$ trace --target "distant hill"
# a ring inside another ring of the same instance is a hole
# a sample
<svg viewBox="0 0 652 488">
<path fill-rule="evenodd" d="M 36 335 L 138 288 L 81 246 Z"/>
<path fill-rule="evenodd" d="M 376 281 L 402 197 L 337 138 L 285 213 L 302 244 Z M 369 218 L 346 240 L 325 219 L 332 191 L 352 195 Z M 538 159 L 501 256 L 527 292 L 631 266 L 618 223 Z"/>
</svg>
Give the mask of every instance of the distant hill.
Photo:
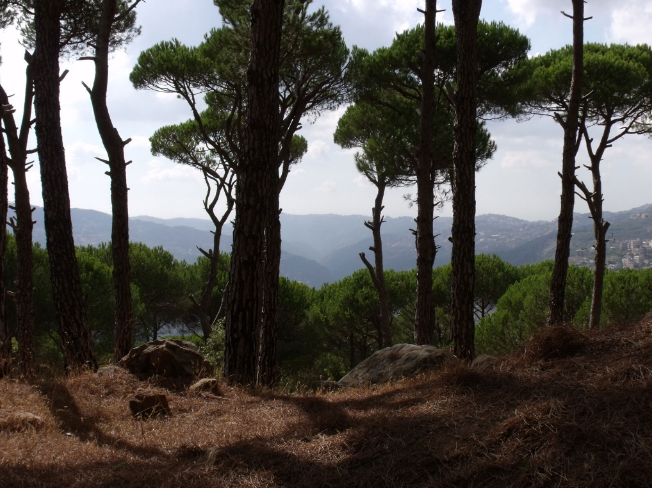
<svg viewBox="0 0 652 488">
<path fill-rule="evenodd" d="M 358 253 L 365 252 L 369 260 L 373 262 L 373 253 L 367 249 L 372 243 L 371 232 L 362 224 L 370 217 L 359 215 L 295 215 L 281 214 L 282 244 L 281 275 L 317 287 L 326 282 L 334 282 L 364 267 Z M 557 221 L 528 221 L 506 216 L 491 214 L 476 217 L 476 253 L 495 253 L 515 265 L 534 263 L 555 257 Z M 164 219 L 144 216 L 130 218 L 130 240 L 153 246 L 162 246 L 178 259 L 194 262 L 200 254 L 196 246 L 207 249 L 212 246 L 212 223 L 207 219 L 184 218 Z M 416 257 L 414 237 L 411 231 L 416 225 L 411 217 L 388 218 L 382 228 L 386 269 L 407 270 L 415 267 Z M 610 246 L 616 248 L 619 240 L 652 238 L 652 218 L 641 218 L 641 214 L 652 216 L 652 205 L 646 205 L 628 211 L 620 212 L 605 212 L 605 218 L 612 223 L 609 233 Z M 72 209 L 73 230 L 76 245 L 95 245 L 111 240 L 111 215 L 92 210 Z M 453 218 L 441 217 L 434 221 L 433 227 L 439 248 L 435 266 L 449 263 L 452 245 L 448 240 Z M 586 214 L 575 214 L 571 250 L 590 248 L 593 242 L 592 222 Z M 42 208 L 36 207 L 35 215 L 34 241 L 45 245 Z M 220 249 L 229 253 L 232 243 L 232 227 L 227 223 L 222 236 Z"/>
</svg>

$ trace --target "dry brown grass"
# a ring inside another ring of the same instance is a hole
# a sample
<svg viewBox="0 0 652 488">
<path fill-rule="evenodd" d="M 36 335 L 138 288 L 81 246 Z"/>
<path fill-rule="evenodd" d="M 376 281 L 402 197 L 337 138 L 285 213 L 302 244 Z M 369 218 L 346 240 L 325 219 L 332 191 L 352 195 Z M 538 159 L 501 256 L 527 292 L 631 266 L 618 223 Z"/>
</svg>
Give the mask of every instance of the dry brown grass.
<svg viewBox="0 0 652 488">
<path fill-rule="evenodd" d="M 583 346 L 557 355 L 526 353 L 507 357 L 496 371 L 480 372 L 461 366 L 449 366 L 442 373 L 372 389 L 358 389 L 319 394 L 288 394 L 272 391 L 250 393 L 225 387 L 222 397 L 148 385 L 125 373 L 102 376 L 87 374 L 31 386 L 3 379 L 0 387 L 0 447 L 0 487 L 286 487 L 652 487 L 652 320 L 637 325 L 574 336 Z M 138 388 L 146 387 L 167 393 L 173 416 L 147 422 L 132 420 L 127 401 Z M 10 416 L 24 410 L 43 417 L 45 424 L 40 430 L 8 428 Z"/>
</svg>

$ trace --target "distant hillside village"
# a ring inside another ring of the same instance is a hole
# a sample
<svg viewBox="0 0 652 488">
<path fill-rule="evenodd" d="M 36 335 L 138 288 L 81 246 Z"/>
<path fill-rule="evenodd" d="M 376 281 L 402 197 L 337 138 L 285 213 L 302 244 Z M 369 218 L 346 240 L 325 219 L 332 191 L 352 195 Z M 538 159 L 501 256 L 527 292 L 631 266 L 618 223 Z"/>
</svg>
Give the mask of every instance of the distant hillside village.
<svg viewBox="0 0 652 488">
<path fill-rule="evenodd" d="M 652 236 L 632 239 L 619 240 L 613 239 L 609 242 L 607 264 L 607 269 L 614 271 L 627 268 L 632 269 L 641 269 L 652 268 Z M 570 259 L 571 263 L 592 268 L 594 267 L 594 249 L 580 248 L 582 249 L 576 249 Z M 630 216 L 630 220 L 650 219 L 650 214 L 646 213 L 637 213 Z M 647 232 L 652 232 L 649 228 Z"/>
</svg>

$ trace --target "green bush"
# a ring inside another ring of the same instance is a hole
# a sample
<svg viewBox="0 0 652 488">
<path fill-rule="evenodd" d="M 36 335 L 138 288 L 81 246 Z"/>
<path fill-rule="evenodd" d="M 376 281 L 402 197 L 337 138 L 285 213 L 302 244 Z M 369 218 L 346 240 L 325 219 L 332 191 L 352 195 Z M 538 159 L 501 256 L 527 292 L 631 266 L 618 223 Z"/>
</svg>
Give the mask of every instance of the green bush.
<svg viewBox="0 0 652 488">
<path fill-rule="evenodd" d="M 530 267 L 527 277 L 512 285 L 498 301 L 495 313 L 489 316 L 485 316 L 476 326 L 476 348 L 479 353 L 501 354 L 510 352 L 546 323 L 548 312 L 548 300 L 551 272 L 545 271 L 541 274 L 531 273 L 534 269 Z M 579 312 L 583 310 L 586 302 L 590 300 L 592 284 L 592 272 L 587 268 L 570 266 L 568 274 L 564 316 L 567 323 L 574 323 Z M 539 270 L 546 270 L 543 265 Z"/>
</svg>

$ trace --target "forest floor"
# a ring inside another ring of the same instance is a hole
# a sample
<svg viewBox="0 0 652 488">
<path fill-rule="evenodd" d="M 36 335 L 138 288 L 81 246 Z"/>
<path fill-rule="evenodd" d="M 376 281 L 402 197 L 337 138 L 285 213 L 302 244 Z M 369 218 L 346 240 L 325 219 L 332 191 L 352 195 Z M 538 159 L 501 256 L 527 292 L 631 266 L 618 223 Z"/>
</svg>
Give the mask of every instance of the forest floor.
<svg viewBox="0 0 652 488">
<path fill-rule="evenodd" d="M 652 487 L 652 316 L 642 323 L 581 334 L 539 334 L 521 352 L 505 358 L 498 369 L 482 372 L 454 365 L 439 373 L 378 388 L 363 388 L 331 393 L 289 394 L 276 391 L 254 392 L 225 388 L 221 397 L 148 385 L 167 394 L 173 414 L 169 417 L 143 422 L 131 418 L 127 399 L 146 384 L 123 372 L 105 376 L 90 374 L 28 385 L 7 379 L 0 380 L 0 487 L 282 487 Z M 17 412 L 31 412 L 45 420 L 40 429 L 11 424 Z M 573 347 L 550 348 L 556 341 Z"/>
</svg>

